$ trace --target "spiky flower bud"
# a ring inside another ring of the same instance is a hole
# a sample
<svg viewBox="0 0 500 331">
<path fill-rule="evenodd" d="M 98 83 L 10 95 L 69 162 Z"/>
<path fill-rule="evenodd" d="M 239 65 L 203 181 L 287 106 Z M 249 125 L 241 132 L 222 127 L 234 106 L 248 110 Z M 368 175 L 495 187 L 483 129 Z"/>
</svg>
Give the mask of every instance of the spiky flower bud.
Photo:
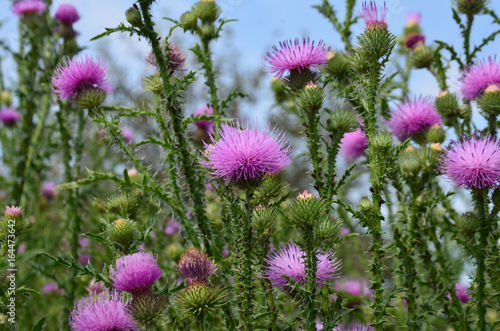
<svg viewBox="0 0 500 331">
<path fill-rule="evenodd" d="M 420 148 L 416 150 L 416 154 L 419 159 L 421 166 L 426 169 L 433 169 L 436 167 L 437 163 L 438 153 L 440 151 L 436 150 L 441 146 L 434 145 L 429 148 L 425 147 Z"/>
<path fill-rule="evenodd" d="M 189 286 L 200 283 L 207 283 L 210 276 L 218 270 L 218 266 L 213 260 L 209 259 L 207 254 L 195 248 L 189 248 L 186 252 L 180 259 L 178 265 L 179 272 Z"/>
<path fill-rule="evenodd" d="M 332 113 L 327 121 L 327 130 L 333 133 L 341 135 L 345 133 L 352 132 L 359 126 L 354 115 L 350 112 L 346 110 L 341 109 Z"/>
<path fill-rule="evenodd" d="M 297 104 L 299 108 L 306 112 L 315 113 L 321 109 L 325 100 L 325 94 L 323 89 L 319 87 L 315 83 L 311 81 L 297 94 Z"/>
<path fill-rule="evenodd" d="M 393 136 L 390 132 L 386 131 L 378 131 L 373 137 L 371 141 L 370 140 L 370 145 L 377 151 L 381 153 L 385 153 L 391 149 L 393 145 Z"/>
<path fill-rule="evenodd" d="M 99 89 L 89 88 L 79 92 L 75 97 L 74 103 L 75 108 L 83 110 L 84 109 L 92 109 L 99 106 L 104 102 L 106 95 L 105 91 Z"/>
<path fill-rule="evenodd" d="M 459 12 L 468 15 L 475 15 L 479 14 L 485 9 L 488 2 L 488 0 L 456 0 L 456 5 Z"/>
<path fill-rule="evenodd" d="M 171 300 L 175 306 L 183 315 L 187 317 L 195 315 L 202 315 L 208 312 L 216 310 L 228 303 L 228 291 L 219 286 L 215 287 L 212 287 L 206 284 L 199 283 L 188 287 L 177 293 L 177 295 Z"/>
<path fill-rule="evenodd" d="M 367 197 L 362 197 L 359 202 L 359 209 L 362 214 L 368 217 L 372 212 L 373 208 L 373 202 Z"/>
<path fill-rule="evenodd" d="M 131 8 L 127 9 L 125 13 L 126 19 L 132 26 L 139 28 L 143 26 L 142 18 L 141 14 L 138 8 L 134 7 L 129 7 Z"/>
<path fill-rule="evenodd" d="M 21 221 L 23 219 L 23 215 L 22 208 L 20 207 L 14 206 L 8 207 L 7 205 L 5 212 L 4 211 L 4 216 L 5 218 L 17 221 Z"/>
<path fill-rule="evenodd" d="M 405 151 L 399 155 L 399 165 L 402 173 L 407 176 L 413 176 L 417 175 L 422 168 L 422 163 L 419 156 L 419 150 L 414 149 L 409 151 Z"/>
<path fill-rule="evenodd" d="M 12 101 L 11 93 L 8 91 L 6 90 L 4 90 L 0 92 L 0 106 L 4 105 L 6 106 L 10 106 Z"/>
<path fill-rule="evenodd" d="M 470 117 L 472 113 L 472 108 L 470 104 L 462 104 L 464 105 L 460 105 L 458 113 L 461 118 L 465 119 L 470 118 Z"/>
<path fill-rule="evenodd" d="M 134 218 L 141 204 L 142 198 L 142 194 L 138 191 L 126 191 L 128 192 L 123 192 L 108 198 L 104 204 L 105 209 L 109 212 L 114 213 L 123 217 Z"/>
<path fill-rule="evenodd" d="M 328 54 L 329 59 L 324 70 L 332 76 L 336 77 L 336 79 L 342 79 L 348 76 L 349 59 L 348 59 L 347 55 L 342 52 L 337 52 L 330 51 Z"/>
<path fill-rule="evenodd" d="M 7 207 L 3 217 L 0 220 L 0 235 L 7 235 L 11 234 L 17 237 L 21 235 L 28 227 L 29 225 L 23 218 L 23 214 L 21 208 L 12 206 L 13 207 Z"/>
<path fill-rule="evenodd" d="M 134 296 L 132 304 L 127 307 L 127 310 L 130 315 L 133 316 L 134 320 L 147 327 L 153 326 L 158 319 L 162 312 L 167 308 L 168 304 L 168 295 L 163 294 L 144 293 L 146 294 Z"/>
<path fill-rule="evenodd" d="M 142 82 L 142 85 L 145 90 L 150 91 L 160 96 L 163 90 L 163 81 L 159 74 L 155 74 L 157 75 L 151 75 L 144 78 Z"/>
<path fill-rule="evenodd" d="M 202 28 L 201 29 L 201 38 L 209 40 L 214 38 L 216 33 L 215 27 L 213 25 L 203 24 Z"/>
<path fill-rule="evenodd" d="M 439 124 L 435 124 L 427 131 L 426 136 L 426 138 L 427 142 L 432 143 L 443 143 L 446 137 L 446 133 L 444 129 Z"/>
<path fill-rule="evenodd" d="M 123 247 L 125 247 L 131 242 L 135 239 L 138 233 L 138 227 L 136 222 L 132 220 L 126 219 L 119 219 L 114 222 L 108 226 L 107 231 L 109 238 Z"/>
<path fill-rule="evenodd" d="M 341 231 L 341 223 L 332 218 L 325 218 L 319 222 L 316 229 L 316 233 L 319 241 L 322 242 L 328 242 L 336 240 L 339 236 Z"/>
<path fill-rule="evenodd" d="M 191 11 L 187 11 L 189 12 L 185 12 L 181 17 L 180 20 L 183 25 L 184 31 L 189 30 L 195 30 L 197 27 L 198 19 L 195 13 Z"/>
<path fill-rule="evenodd" d="M 471 212 L 467 212 L 467 213 L 460 215 L 460 216 L 456 221 L 456 225 L 461 233 L 465 236 L 470 238 L 474 237 L 474 234 L 478 231 L 481 226 L 481 220 L 476 213 Z"/>
<path fill-rule="evenodd" d="M 259 204 L 268 205 L 272 200 L 277 198 L 281 196 L 286 193 L 286 185 L 283 181 L 279 172 L 274 174 L 266 175 L 262 183 L 254 193 L 254 200 Z"/>
<path fill-rule="evenodd" d="M 284 82 L 286 86 L 290 91 L 292 93 L 297 93 L 304 89 L 311 81 L 316 85 L 319 80 L 320 73 L 314 72 L 306 68 L 301 70 L 295 69 L 290 70 L 290 74 L 284 78 Z"/>
<path fill-rule="evenodd" d="M 414 67 L 418 69 L 425 68 L 430 68 L 434 61 L 434 55 L 435 51 L 433 48 L 425 46 L 418 46 L 414 51 L 411 58 L 411 63 Z"/>
<path fill-rule="evenodd" d="M 273 208 L 266 208 L 260 205 L 253 211 L 252 223 L 252 227 L 256 232 L 258 237 L 263 235 L 268 236 L 272 235 L 274 226 L 277 220 L 277 211 Z"/>
<path fill-rule="evenodd" d="M 215 22 L 219 17 L 221 13 L 221 8 L 212 0 L 202 0 L 194 5 L 192 9 L 193 13 L 205 24 L 211 24 Z"/>
<path fill-rule="evenodd" d="M 497 85 L 491 85 L 486 88 L 483 95 L 478 99 L 478 104 L 484 113 L 491 115 L 498 116 L 500 113 L 500 87 Z"/>
<path fill-rule="evenodd" d="M 319 199 L 308 193 L 305 190 L 304 193 L 300 194 L 296 199 L 291 201 L 288 206 L 288 219 L 291 223 L 299 226 L 303 226 L 307 227 L 312 226 L 323 219 L 329 217 L 329 203 L 323 199 Z"/>
<path fill-rule="evenodd" d="M 452 116 L 457 113 L 459 107 L 459 103 L 457 95 L 453 93 L 449 93 L 448 91 L 444 91 L 439 94 L 436 98 L 436 103 L 435 101 L 436 108 L 439 113 L 445 117 Z"/>
</svg>

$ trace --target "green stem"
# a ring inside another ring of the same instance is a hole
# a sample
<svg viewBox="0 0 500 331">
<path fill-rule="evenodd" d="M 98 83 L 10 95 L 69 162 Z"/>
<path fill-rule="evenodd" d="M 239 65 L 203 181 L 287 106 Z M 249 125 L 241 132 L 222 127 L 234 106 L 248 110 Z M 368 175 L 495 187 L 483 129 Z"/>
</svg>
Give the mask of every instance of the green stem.
<svg viewBox="0 0 500 331">
<path fill-rule="evenodd" d="M 308 109 L 304 110 L 307 118 L 307 123 L 305 132 L 308 139 L 307 140 L 311 159 L 313 167 L 313 175 L 315 182 L 315 187 L 319 194 L 321 198 L 326 198 L 323 185 L 324 185 L 322 176 L 321 167 L 321 161 L 319 145 L 318 122 L 319 120 L 317 112 L 310 112 Z"/>
<path fill-rule="evenodd" d="M 481 221 L 481 227 L 479 231 L 479 244 L 477 247 L 477 255 L 476 259 L 477 267 L 475 281 L 477 288 L 474 293 L 476 305 L 477 315 L 478 317 L 476 322 L 478 331 L 487 331 L 486 312 L 486 307 L 485 303 L 487 298 L 485 289 L 486 285 L 485 274 L 486 269 L 485 262 L 485 255 L 487 247 L 487 242 L 489 231 L 488 218 L 486 214 L 486 210 L 487 206 L 485 200 L 485 195 L 488 193 L 484 191 L 475 191 L 473 194 L 477 205 L 479 218 Z"/>
<path fill-rule="evenodd" d="M 464 35 L 464 48 L 466 59 L 466 63 L 464 64 L 468 65 L 472 64 L 472 55 L 470 51 L 470 39 L 471 31 L 474 19 L 474 15 L 467 15 L 467 19 L 466 28 Z"/>
<path fill-rule="evenodd" d="M 490 114 L 488 117 L 488 128 L 489 132 L 491 135 L 495 135 L 496 134 L 497 126 L 497 115 L 495 114 Z"/>
<path fill-rule="evenodd" d="M 304 230 L 305 247 L 307 272 L 307 281 L 306 290 L 304 293 L 304 318 L 305 324 L 304 329 L 308 331 L 316 331 L 316 319 L 317 315 L 316 308 L 316 281 L 317 259 L 315 243 L 314 228 L 311 226 L 307 226 Z"/>
<path fill-rule="evenodd" d="M 205 57 L 204 66 L 206 74 L 207 84 L 209 88 L 211 97 L 211 102 L 213 109 L 213 114 L 214 116 L 218 115 L 225 116 L 223 109 L 219 109 L 219 101 L 217 93 L 217 88 L 215 82 L 215 74 L 213 70 L 213 66 L 211 57 L 210 46 L 210 40 L 202 37 L 203 56 Z"/>
</svg>

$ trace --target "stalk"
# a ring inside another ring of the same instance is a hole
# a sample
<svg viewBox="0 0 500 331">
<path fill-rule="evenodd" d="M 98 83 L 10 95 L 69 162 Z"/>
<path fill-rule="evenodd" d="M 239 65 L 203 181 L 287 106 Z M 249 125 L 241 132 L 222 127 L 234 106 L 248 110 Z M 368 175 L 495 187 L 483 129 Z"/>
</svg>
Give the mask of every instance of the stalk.
<svg viewBox="0 0 500 331">
<path fill-rule="evenodd" d="M 478 331 L 487 331 L 486 310 L 485 302 L 487 298 L 485 289 L 486 285 L 485 273 L 486 269 L 485 260 L 485 255 L 488 243 L 487 242 L 489 231 L 488 219 L 486 213 L 486 206 L 485 196 L 486 192 L 482 191 L 474 191 L 473 195 L 477 205 L 479 217 L 481 221 L 481 227 L 479 231 L 479 244 L 477 248 L 477 254 L 476 259 L 477 267 L 475 281 L 477 288 L 474 294 L 476 305 L 477 315 L 478 317 L 476 322 Z"/>
<path fill-rule="evenodd" d="M 315 246 L 314 230 L 312 226 L 308 226 L 304 231 L 307 273 L 307 281 L 306 290 L 304 294 L 304 312 L 305 330 L 310 331 L 316 331 L 316 319 L 317 315 L 316 308 L 316 282 L 317 262 L 317 258 Z"/>
</svg>

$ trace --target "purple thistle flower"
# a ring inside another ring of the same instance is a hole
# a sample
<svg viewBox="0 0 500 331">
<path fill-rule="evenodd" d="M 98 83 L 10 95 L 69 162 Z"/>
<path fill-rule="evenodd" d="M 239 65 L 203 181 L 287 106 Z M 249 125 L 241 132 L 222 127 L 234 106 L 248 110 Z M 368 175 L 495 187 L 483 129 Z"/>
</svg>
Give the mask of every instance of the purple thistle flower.
<svg viewBox="0 0 500 331">
<path fill-rule="evenodd" d="M 80 237 L 78 240 L 78 242 L 79 246 L 83 248 L 87 248 L 90 244 L 90 238 L 86 237 Z"/>
<path fill-rule="evenodd" d="M 363 155 L 365 151 L 368 147 L 368 139 L 365 133 L 360 129 L 355 130 L 357 131 L 345 133 L 340 143 L 340 154 L 344 156 L 348 161 L 353 161 Z"/>
<path fill-rule="evenodd" d="M 5 108 L 0 110 L 0 120 L 4 125 L 8 126 L 12 126 L 16 124 L 21 118 L 21 114 L 15 109 L 9 108 Z"/>
<path fill-rule="evenodd" d="M 352 323 L 348 325 L 344 324 L 339 326 L 339 327 L 333 329 L 332 331 L 372 331 L 375 329 L 374 328 L 369 326 L 369 325 L 363 323 L 353 322 Z"/>
<path fill-rule="evenodd" d="M 107 69 L 103 61 L 99 59 L 95 60 L 90 55 L 86 54 L 85 57 L 82 57 L 70 59 L 63 65 L 58 65 L 55 70 L 55 74 L 52 78 L 52 89 L 59 99 L 67 99 L 72 102 L 79 92 L 80 92 L 90 88 L 106 92 L 112 92 L 112 87 L 108 84 Z"/>
<path fill-rule="evenodd" d="M 388 26 L 387 21 L 385 20 L 388 10 L 385 3 L 380 9 L 376 5 L 374 1 L 370 1 L 369 3 L 365 1 L 362 6 L 362 11 L 358 14 L 365 22 L 367 30 L 378 29 L 387 30 Z"/>
<path fill-rule="evenodd" d="M 202 252 L 195 248 L 190 248 L 181 257 L 178 264 L 178 268 L 181 275 L 186 281 L 189 287 L 190 286 L 197 283 L 206 283 L 211 274 L 215 273 L 219 267 L 213 260 L 209 259 L 206 253 Z"/>
<path fill-rule="evenodd" d="M 407 22 L 406 27 L 412 27 L 420 24 L 422 18 L 422 14 L 419 12 L 409 12 L 407 15 Z"/>
<path fill-rule="evenodd" d="M 314 40 L 311 44 L 309 38 L 303 38 L 302 43 L 300 41 L 297 37 L 292 43 L 292 40 L 287 40 L 279 43 L 280 49 L 273 45 L 273 51 L 272 55 L 269 51 L 264 59 L 269 65 L 268 72 L 274 73 L 275 77 L 282 78 L 285 73 L 295 69 L 301 72 L 301 70 L 309 70 L 312 68 L 319 70 L 319 66 L 327 62 L 328 60 L 328 52 L 330 49 L 321 40 L 316 46 Z"/>
<path fill-rule="evenodd" d="M 335 282 L 334 288 L 337 292 L 341 292 L 346 293 L 352 296 L 370 298 L 368 299 L 373 299 L 373 290 L 370 289 L 366 280 L 351 279 L 345 278 L 347 279 L 342 279 Z"/>
<path fill-rule="evenodd" d="M 405 40 L 405 45 L 408 49 L 413 50 L 414 50 L 420 46 L 426 45 L 425 44 L 426 37 L 425 36 L 418 33 L 411 33 L 409 34 L 408 34 Z"/>
<path fill-rule="evenodd" d="M 46 294 L 54 292 L 61 294 L 63 293 L 63 290 L 61 289 L 59 289 L 58 285 L 55 283 L 47 283 L 41 290 L 41 292 Z"/>
<path fill-rule="evenodd" d="M 173 235 L 178 233 L 181 231 L 181 227 L 179 223 L 173 219 L 169 219 L 167 222 L 166 227 L 164 231 L 165 234 L 169 235 Z"/>
<path fill-rule="evenodd" d="M 85 266 L 89 263 L 91 262 L 91 257 L 92 259 L 91 255 L 85 254 L 87 255 L 82 255 L 78 256 L 78 262 L 83 265 Z"/>
<path fill-rule="evenodd" d="M 47 181 L 42 183 L 42 187 L 40 193 L 43 197 L 50 201 L 54 199 L 56 195 L 55 187 L 56 187 L 55 183 L 50 181 Z"/>
<path fill-rule="evenodd" d="M 80 299 L 69 315 L 69 323 L 72 329 L 78 331 L 120 330 L 121 331 L 136 330 L 138 326 L 132 317 L 127 312 L 129 301 L 123 298 L 120 292 L 114 289 L 106 289 L 100 294 L 92 293 Z"/>
<path fill-rule="evenodd" d="M 211 121 L 205 120 L 203 121 L 194 122 L 194 124 L 199 128 L 205 130 L 211 134 L 213 134 L 214 123 Z M 193 113 L 193 117 L 195 117 L 203 115 L 207 115 L 208 116 L 213 115 L 213 107 L 210 105 L 206 105 L 198 109 Z"/>
<path fill-rule="evenodd" d="M 471 297 L 468 291 L 468 287 L 458 283 L 455 284 L 456 291 L 456 295 L 461 302 L 464 303 L 470 301 Z"/>
<path fill-rule="evenodd" d="M 116 260 L 116 269 L 111 266 L 109 272 L 114 287 L 121 291 L 130 292 L 133 294 L 146 292 L 150 290 L 152 286 L 163 274 L 163 270 L 158 266 L 157 257 L 150 253 L 137 253 L 124 256 Z"/>
<path fill-rule="evenodd" d="M 454 182 L 456 187 L 472 189 L 482 189 L 495 188 L 500 185 L 500 143 L 495 137 L 489 136 L 482 138 L 475 136 L 471 138 L 464 137 L 457 141 L 452 141 L 446 150 L 446 154 L 440 159 L 439 167 L 440 171 Z"/>
<path fill-rule="evenodd" d="M 12 11 L 17 16 L 24 16 L 32 14 L 39 14 L 43 13 L 46 9 L 46 5 L 44 1 L 40 0 L 21 0 L 23 1 L 18 1 L 14 3 Z"/>
<path fill-rule="evenodd" d="M 257 129 L 257 123 L 254 123 L 254 127 L 250 127 L 247 122 L 242 129 L 231 126 L 227 124 L 222 124 L 218 132 L 220 139 L 212 145 L 204 145 L 208 148 L 204 153 L 205 157 L 201 160 L 201 164 L 208 169 L 213 178 L 220 178 L 225 180 L 235 182 L 242 181 L 257 181 L 261 179 L 266 175 L 274 174 L 280 172 L 291 163 L 290 155 L 291 149 L 288 145 L 284 132 L 276 128 L 269 132 L 269 126 L 262 132 Z M 235 126 L 239 127 L 240 125 L 237 121 Z"/>
<path fill-rule="evenodd" d="M 76 8 L 72 5 L 67 3 L 64 3 L 59 5 L 57 9 L 54 17 L 59 21 L 64 24 L 70 26 L 74 23 L 80 19 L 80 17 L 78 12 Z"/>
<path fill-rule="evenodd" d="M 462 86 L 462 93 L 465 98 L 471 100 L 479 98 L 490 85 L 495 85 L 500 88 L 500 63 L 496 62 L 496 56 L 488 57 L 488 61 L 484 60 L 479 62 L 475 65 L 468 67 L 464 72 L 464 76 Z"/>
<path fill-rule="evenodd" d="M 387 124 L 397 138 L 402 141 L 410 137 L 420 133 L 424 133 L 431 127 L 436 124 L 441 125 L 441 117 L 437 112 L 432 102 L 429 98 L 418 97 L 412 100 L 408 100 L 399 106 L 396 110 L 391 113 L 391 118 L 387 123 Z"/>
<path fill-rule="evenodd" d="M 299 246 L 290 241 L 286 246 L 282 244 L 278 250 L 274 250 L 269 254 L 265 260 L 269 266 L 264 266 L 265 272 L 263 278 L 270 280 L 273 286 L 278 287 L 282 287 L 287 286 L 288 282 L 284 275 L 298 283 L 303 284 L 307 281 L 307 272 L 305 262 L 305 254 Z M 319 285 L 324 285 L 331 279 L 340 277 L 340 272 L 342 261 L 333 257 L 333 253 L 330 251 L 325 254 L 319 253 L 317 255 L 318 263 L 317 261 L 316 283 Z"/>
<path fill-rule="evenodd" d="M 6 209 L 3 216 L 9 219 L 18 219 L 22 218 L 23 214 L 22 209 L 21 207 L 14 206 L 8 207 L 10 206 L 6 206 Z"/>
<path fill-rule="evenodd" d="M 125 127 L 121 129 L 121 132 L 120 132 L 126 143 L 130 144 L 133 141 L 134 135 L 133 131 L 130 129 Z"/>
<path fill-rule="evenodd" d="M 186 54 L 181 50 L 179 46 L 175 45 L 169 45 L 165 52 L 166 56 L 167 64 L 167 68 L 171 74 L 175 71 L 182 71 L 187 70 L 183 68 L 186 58 Z M 151 50 L 146 57 L 146 62 L 150 64 L 151 66 L 158 67 L 158 64 L 154 55 Z"/>
</svg>

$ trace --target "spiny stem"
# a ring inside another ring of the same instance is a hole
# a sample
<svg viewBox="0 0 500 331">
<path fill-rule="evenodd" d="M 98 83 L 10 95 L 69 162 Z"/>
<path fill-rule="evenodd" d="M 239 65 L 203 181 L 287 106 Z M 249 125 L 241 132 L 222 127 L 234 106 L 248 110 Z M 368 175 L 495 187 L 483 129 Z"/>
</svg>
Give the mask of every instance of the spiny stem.
<svg viewBox="0 0 500 331">
<path fill-rule="evenodd" d="M 215 74 L 213 70 L 213 66 L 211 57 L 210 46 L 210 40 L 202 37 L 202 42 L 203 52 L 205 59 L 204 67 L 206 74 L 207 84 L 209 87 L 211 98 L 211 102 L 213 109 L 213 115 L 218 115 L 225 116 L 223 109 L 219 109 L 219 101 L 217 93 L 217 88 L 215 82 Z"/>
<path fill-rule="evenodd" d="M 305 330 L 310 331 L 316 331 L 316 319 L 317 315 L 316 310 L 316 283 L 317 261 L 315 242 L 314 229 L 312 226 L 307 226 L 304 230 L 305 247 L 306 255 L 307 277 L 307 283 L 306 290 L 304 294 L 304 312 Z"/>
<path fill-rule="evenodd" d="M 486 312 L 486 305 L 485 307 L 486 296 L 485 285 L 486 287 L 485 273 L 486 269 L 485 262 L 485 255 L 487 247 L 487 242 L 489 231 L 488 218 L 486 214 L 485 194 L 488 192 L 481 191 L 472 192 L 477 204 L 479 218 L 481 222 L 481 227 L 479 231 L 479 244 L 477 247 L 477 256 L 476 258 L 477 266 L 475 282 L 478 287 L 474 293 L 478 318 L 477 319 L 477 330 L 482 331 L 487 331 Z"/>
</svg>

